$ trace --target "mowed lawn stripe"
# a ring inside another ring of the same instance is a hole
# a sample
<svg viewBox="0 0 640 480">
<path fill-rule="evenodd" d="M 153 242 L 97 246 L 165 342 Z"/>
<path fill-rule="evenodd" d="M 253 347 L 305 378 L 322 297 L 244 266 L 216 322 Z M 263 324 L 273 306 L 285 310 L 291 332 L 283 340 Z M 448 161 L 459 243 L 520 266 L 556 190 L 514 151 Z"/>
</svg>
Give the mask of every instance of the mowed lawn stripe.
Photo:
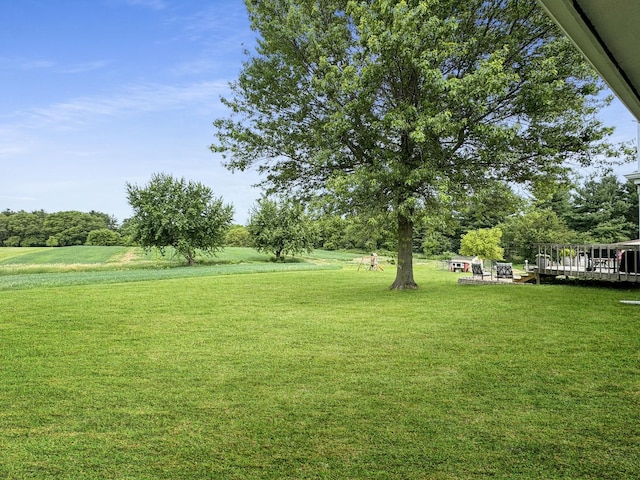
<svg viewBox="0 0 640 480">
<path fill-rule="evenodd" d="M 6 247 L 0 248 L 0 265 L 26 265 L 61 264 L 100 264 L 110 262 L 114 257 L 123 255 L 133 247 L 115 246 L 110 247 L 104 246 L 95 247 L 93 246 L 70 246 L 68 247 L 30 247 L 8 248 L 9 253 L 2 255 Z"/>
</svg>

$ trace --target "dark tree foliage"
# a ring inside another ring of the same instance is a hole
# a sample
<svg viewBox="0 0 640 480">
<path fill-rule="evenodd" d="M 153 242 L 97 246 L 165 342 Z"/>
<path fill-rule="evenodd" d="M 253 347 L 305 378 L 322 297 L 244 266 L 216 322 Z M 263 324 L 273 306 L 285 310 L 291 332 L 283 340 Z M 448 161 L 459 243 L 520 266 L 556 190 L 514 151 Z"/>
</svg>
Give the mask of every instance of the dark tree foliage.
<svg viewBox="0 0 640 480">
<path fill-rule="evenodd" d="M 518 213 L 524 206 L 524 199 L 516 194 L 505 182 L 493 181 L 479 188 L 470 191 L 470 196 L 462 199 L 458 204 L 460 208 L 456 215 L 457 220 L 459 221 L 465 232 L 471 230 L 491 228 L 499 224 L 511 215 Z"/>
<path fill-rule="evenodd" d="M 29 212 L 22 211 L 16 212 L 5 210 L 0 217 L 0 245 L 9 246 L 63 246 L 82 245 L 86 243 L 89 234 L 94 230 L 106 229 L 115 230 L 115 219 L 107 214 L 93 211 L 88 213 L 77 211 L 67 211 L 50 213 L 40 210 Z"/>
<path fill-rule="evenodd" d="M 103 214 L 87 213 L 76 211 L 66 211 L 51 214 L 46 216 L 43 223 L 43 228 L 46 236 L 51 246 L 58 246 L 81 245 L 85 244 L 90 231 L 108 228 L 106 218 Z M 55 238 L 55 242 L 51 241 Z"/>
<path fill-rule="evenodd" d="M 632 214 L 634 203 L 633 190 L 629 188 L 616 177 L 610 169 L 600 174 L 593 174 L 581 185 L 577 187 L 571 200 L 573 208 L 564 214 L 568 226 L 576 231 L 585 233 L 588 240 L 592 242 L 603 243 L 613 243 L 636 238 L 638 226 L 632 221 L 637 218 Z"/>
<path fill-rule="evenodd" d="M 510 217 L 499 226 L 503 233 L 502 244 L 505 248 L 505 254 L 510 258 L 516 257 L 522 260 L 534 261 L 537 253 L 537 243 L 566 243 L 576 240 L 576 232 L 569 229 L 564 221 L 550 208 L 537 208 L 533 206 L 516 216 Z"/>
</svg>

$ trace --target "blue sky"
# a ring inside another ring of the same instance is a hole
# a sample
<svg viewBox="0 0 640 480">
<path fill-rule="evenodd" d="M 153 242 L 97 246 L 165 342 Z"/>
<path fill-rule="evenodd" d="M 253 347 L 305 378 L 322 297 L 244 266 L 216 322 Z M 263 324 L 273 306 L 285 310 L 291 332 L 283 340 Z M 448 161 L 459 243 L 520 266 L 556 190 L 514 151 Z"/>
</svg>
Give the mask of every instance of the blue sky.
<svg viewBox="0 0 640 480">
<path fill-rule="evenodd" d="M 250 30 L 242 0 L 6 0 L 0 2 L 0 86 L 0 209 L 55 212 L 64 210 L 99 211 L 114 215 L 120 222 L 132 214 L 126 200 L 125 183 L 146 184 L 153 173 L 162 172 L 204 183 L 235 208 L 237 223 L 246 223 L 249 209 L 261 192 L 251 186 L 259 180 L 254 172 L 229 173 L 208 147 L 214 141 L 212 121 L 226 113 L 219 100 L 242 68 L 243 50 L 253 45 L 255 35 Z M 614 140 L 635 141 L 637 129 L 629 112 L 617 101 L 601 115 L 607 123 L 618 127 Z M 622 167 L 624 172 L 635 170 L 635 165 Z"/>
<path fill-rule="evenodd" d="M 60 211 L 64 210 L 99 211 L 114 215 L 121 221 L 132 213 L 126 201 L 125 182 L 144 185 L 156 171 L 204 183 L 235 208 L 237 221 L 244 223 L 248 211 L 260 192 L 250 186 L 259 179 L 252 173 L 230 174 L 208 147 L 214 141 L 212 121 L 225 113 L 218 98 L 228 92 L 228 82 L 234 80 L 240 71 L 244 48 L 253 44 L 254 35 L 249 28 L 244 4 L 239 0 L 18 0 L 0 2 L 0 84 L 2 88 L 0 107 L 0 209 Z"/>
</svg>

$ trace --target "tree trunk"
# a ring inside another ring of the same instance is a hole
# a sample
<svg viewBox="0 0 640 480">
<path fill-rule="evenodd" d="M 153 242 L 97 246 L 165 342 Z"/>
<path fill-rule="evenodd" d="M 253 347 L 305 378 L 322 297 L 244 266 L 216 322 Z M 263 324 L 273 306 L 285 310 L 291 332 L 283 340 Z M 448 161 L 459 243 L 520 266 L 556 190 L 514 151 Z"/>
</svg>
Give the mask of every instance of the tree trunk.
<svg viewBox="0 0 640 480">
<path fill-rule="evenodd" d="M 413 273 L 412 250 L 413 222 L 408 218 L 399 213 L 398 218 L 398 253 L 396 277 L 390 289 L 414 289 L 418 287 L 414 280 Z"/>
</svg>

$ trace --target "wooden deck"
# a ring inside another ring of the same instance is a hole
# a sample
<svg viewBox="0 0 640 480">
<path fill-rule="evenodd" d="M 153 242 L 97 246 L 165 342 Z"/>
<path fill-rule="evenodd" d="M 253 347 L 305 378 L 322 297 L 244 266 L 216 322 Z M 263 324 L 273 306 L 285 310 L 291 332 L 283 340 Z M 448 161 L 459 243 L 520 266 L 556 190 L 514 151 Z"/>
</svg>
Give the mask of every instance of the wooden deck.
<svg viewBox="0 0 640 480">
<path fill-rule="evenodd" d="M 589 280 L 613 282 L 623 282 L 640 284 L 640 240 L 635 240 L 614 244 L 539 244 L 537 257 L 534 265 L 529 265 L 529 271 L 521 275 L 514 275 L 514 279 L 497 279 L 495 275 L 484 278 L 476 276 L 470 277 L 462 277 L 458 279 L 458 284 L 495 284 L 540 282 L 550 278 L 563 277 Z"/>
<path fill-rule="evenodd" d="M 580 279 L 616 282 L 623 282 L 640 283 L 640 241 L 637 240 L 615 244 L 595 244 L 591 245 L 567 244 L 539 244 L 536 265 L 534 269 L 539 278 L 561 276 Z"/>
</svg>

